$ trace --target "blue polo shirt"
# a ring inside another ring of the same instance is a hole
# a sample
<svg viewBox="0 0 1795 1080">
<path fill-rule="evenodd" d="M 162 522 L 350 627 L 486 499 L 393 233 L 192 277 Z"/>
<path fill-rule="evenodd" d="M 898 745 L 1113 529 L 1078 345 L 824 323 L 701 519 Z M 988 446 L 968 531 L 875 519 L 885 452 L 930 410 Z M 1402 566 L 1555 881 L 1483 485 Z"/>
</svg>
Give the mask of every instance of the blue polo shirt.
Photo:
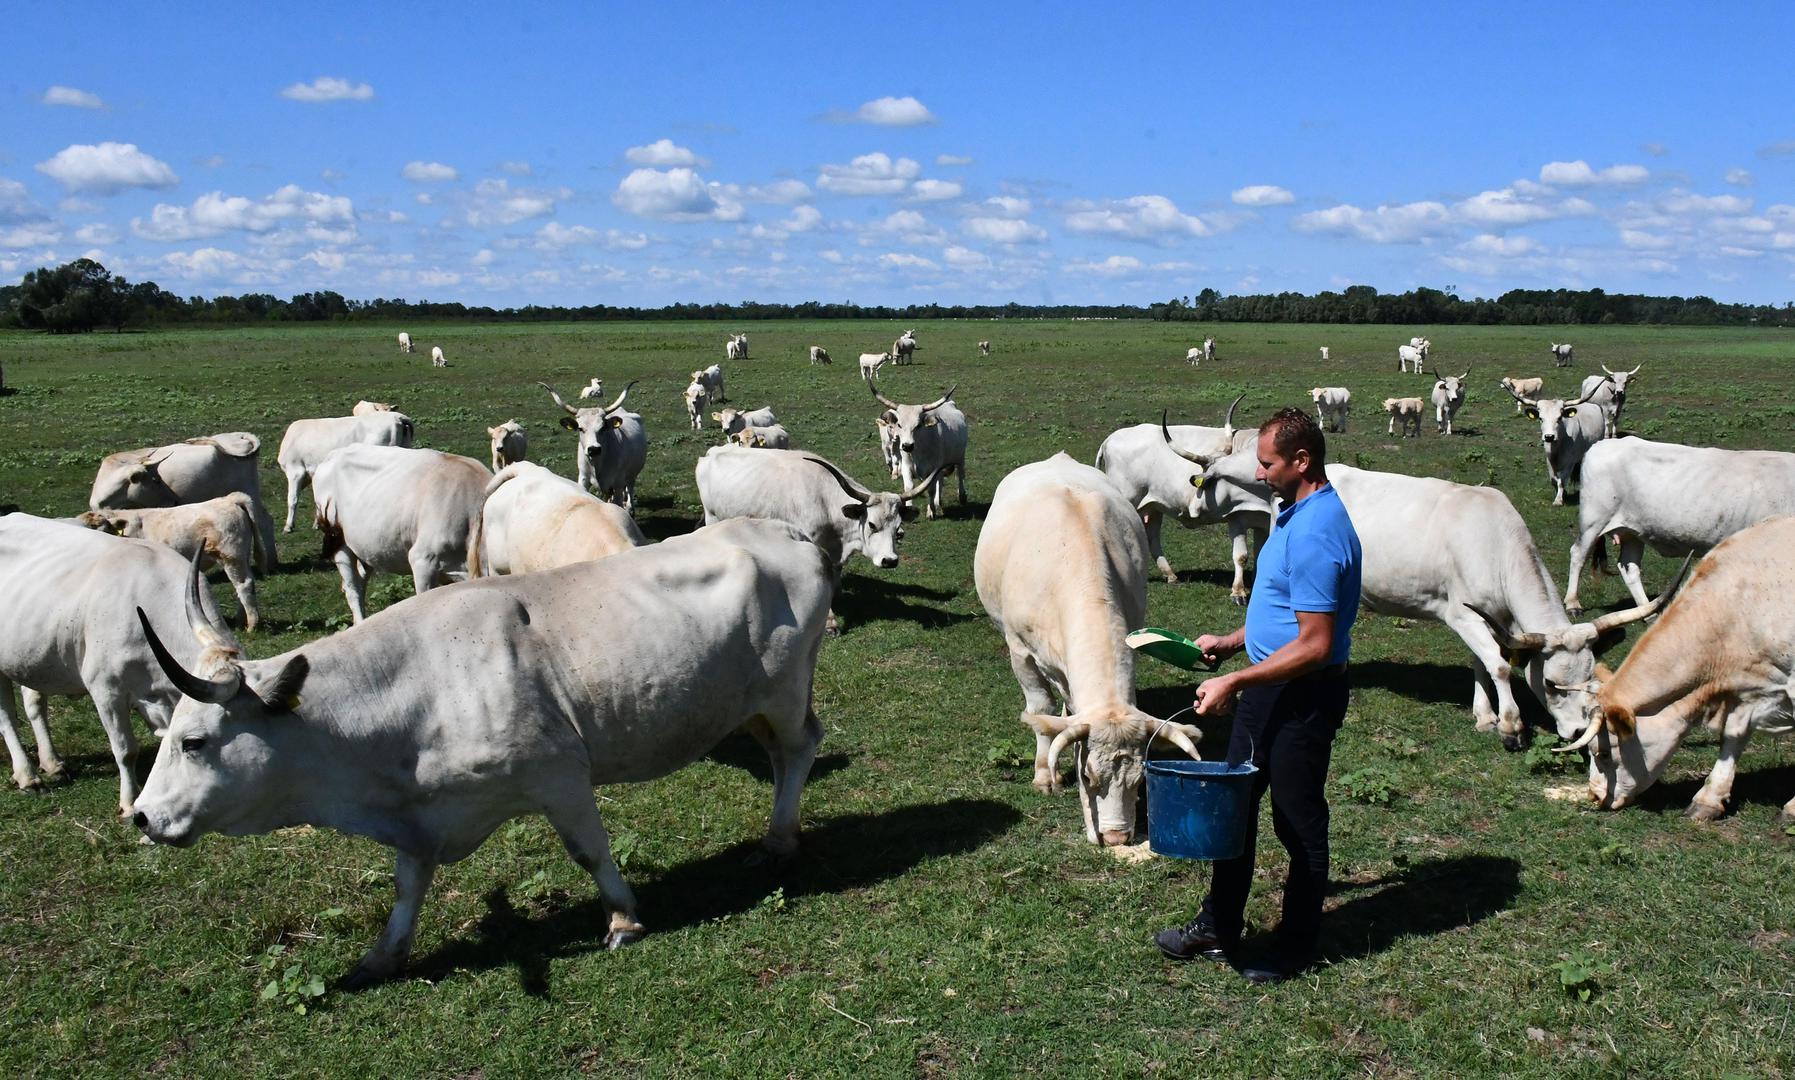
<svg viewBox="0 0 1795 1080">
<path fill-rule="evenodd" d="M 1356 531 L 1335 489 L 1329 484 L 1281 511 L 1260 554 L 1245 624 L 1247 656 L 1256 664 L 1298 637 L 1297 612 L 1331 612 L 1336 616 L 1329 664 L 1345 663 L 1349 657 L 1350 632 L 1360 604 L 1362 552 Z"/>
</svg>

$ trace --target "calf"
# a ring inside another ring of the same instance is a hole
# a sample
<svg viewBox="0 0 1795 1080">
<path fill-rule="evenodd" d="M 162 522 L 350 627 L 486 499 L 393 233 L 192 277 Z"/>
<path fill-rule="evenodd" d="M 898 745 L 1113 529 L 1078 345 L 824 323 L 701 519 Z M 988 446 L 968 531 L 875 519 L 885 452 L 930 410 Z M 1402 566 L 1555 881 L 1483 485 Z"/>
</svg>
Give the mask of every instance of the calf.
<svg viewBox="0 0 1795 1080">
<path fill-rule="evenodd" d="M 808 357 L 811 364 L 828 365 L 832 363 L 831 359 L 827 350 L 819 346 L 813 345 L 808 347 Z"/>
<path fill-rule="evenodd" d="M 888 353 L 861 353 L 858 359 L 859 371 L 864 381 L 872 382 L 880 367 L 892 361 L 892 355 Z"/>
<path fill-rule="evenodd" d="M 702 381 L 693 380 L 682 393 L 682 397 L 692 431 L 702 431 L 704 411 L 709 401 L 710 390 Z"/>
<path fill-rule="evenodd" d="M 1574 353 L 1572 345 L 1565 343 L 1552 343 L 1549 348 L 1555 367 L 1562 367 L 1569 366 L 1573 363 Z"/>
<path fill-rule="evenodd" d="M 589 384 L 581 388 L 577 396 L 581 400 L 601 399 L 603 395 L 603 379 L 595 377 L 590 380 Z"/>
<path fill-rule="evenodd" d="M 352 416 L 364 416 L 382 412 L 396 411 L 394 406 L 390 403 L 376 402 L 364 399 L 358 401 L 352 408 Z"/>
<path fill-rule="evenodd" d="M 718 423 L 725 436 L 732 436 L 747 427 L 768 427 L 778 423 L 771 407 L 763 407 L 759 409 L 745 411 L 732 408 L 727 408 L 711 414 L 711 418 Z"/>
<path fill-rule="evenodd" d="M 709 399 L 718 403 L 726 402 L 724 373 L 720 365 L 713 364 L 705 368 L 691 373 L 691 381 L 705 386 Z"/>
<path fill-rule="evenodd" d="M 1382 408 L 1390 417 L 1387 434 L 1393 434 L 1398 421 L 1402 422 L 1405 437 L 1418 437 L 1420 430 L 1425 404 L 1422 399 L 1415 397 L 1389 398 L 1383 400 Z"/>
<path fill-rule="evenodd" d="M 261 620 L 256 598 L 255 549 L 257 537 L 252 500 L 239 491 L 215 499 L 173 507 L 126 510 L 86 511 L 76 518 L 83 526 L 124 537 L 145 540 L 171 547 L 185 558 L 196 561 L 202 571 L 215 564 L 222 567 L 241 604 L 246 628 L 253 632 Z"/>
<path fill-rule="evenodd" d="M 1326 432 L 1345 432 L 1350 405 L 1350 391 L 1344 387 L 1319 387 L 1311 389 L 1310 393 L 1318 414 L 1318 421 Z"/>
<path fill-rule="evenodd" d="M 1543 391 L 1543 378 L 1525 378 L 1503 377 L 1499 382 L 1499 387 L 1510 394 L 1514 398 L 1516 405 L 1516 415 L 1521 415 L 1527 406 L 1537 400 Z"/>
<path fill-rule="evenodd" d="M 514 418 L 489 429 L 492 469 L 495 473 L 510 465 L 525 461 L 527 457 L 527 435 L 523 427 Z"/>
<path fill-rule="evenodd" d="M 447 362 L 442 349 L 438 346 L 433 346 L 431 352 L 432 365 L 437 368 L 444 368 L 448 366 Z"/>
<path fill-rule="evenodd" d="M 779 424 L 764 426 L 749 426 L 736 431 L 731 438 L 742 447 L 755 448 L 790 449 L 790 440 L 788 430 Z"/>
</svg>

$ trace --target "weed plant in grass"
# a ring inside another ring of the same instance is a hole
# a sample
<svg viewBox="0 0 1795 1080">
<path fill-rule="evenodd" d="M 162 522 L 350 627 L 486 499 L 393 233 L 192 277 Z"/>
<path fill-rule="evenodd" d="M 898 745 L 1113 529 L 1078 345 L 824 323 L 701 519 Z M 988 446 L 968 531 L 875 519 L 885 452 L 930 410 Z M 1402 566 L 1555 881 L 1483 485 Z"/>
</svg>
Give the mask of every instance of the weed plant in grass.
<svg viewBox="0 0 1795 1080">
<path fill-rule="evenodd" d="M 1334 882 L 1323 944 L 1330 965 L 1268 994 L 1214 964 L 1171 965 L 1148 943 L 1152 930 L 1190 916 L 1208 881 L 1205 867 L 1160 860 L 1129 866 L 1085 842 L 1076 804 L 1029 787 L 1031 748 L 1003 645 L 972 593 L 971 558 L 983 508 L 1005 472 L 1063 449 L 1087 462 L 1110 430 L 1158 417 L 1212 425 L 1243 391 L 1242 419 L 1307 401 L 1310 386 L 1349 386 L 1354 414 L 1329 451 L 1345 463 L 1499 486 L 1514 501 L 1561 584 L 1576 507 L 1554 508 L 1536 433 L 1495 385 L 1500 375 L 1545 375 L 1549 392 L 1570 394 L 1587 372 L 1644 363 L 1622 427 L 1652 439 L 1784 449 L 1795 341 L 1779 333 L 1719 329 L 1380 327 L 1054 322 L 919 323 L 917 363 L 881 373 L 888 396 L 925 402 L 952 383 L 971 424 L 970 507 L 911 527 L 896 571 L 851 562 L 836 605 L 848 632 L 824 646 L 815 691 L 827 738 L 804 800 L 804 852 L 786 866 L 753 857 L 772 797 L 764 755 L 744 737 L 662 781 L 598 793 L 651 936 L 609 955 L 596 892 L 540 819 L 516 820 L 435 881 L 407 978 L 358 994 L 331 988 L 377 934 L 392 899 L 390 856 L 371 842 L 303 828 L 175 850 L 142 845 L 113 814 L 115 776 L 91 706 L 55 700 L 52 722 L 73 777 L 38 797 L 0 791 L 0 967 L 6 982 L 0 1074 L 297 1074 L 992 1075 L 996 1074 L 1382 1076 L 1790 1075 L 1795 1069 L 1795 850 L 1773 817 L 1795 788 L 1795 749 L 1763 738 L 1743 757 L 1734 815 L 1708 826 L 1679 817 L 1715 754 L 1708 738 L 1683 750 L 1643 806 L 1610 816 L 1542 797 L 1544 787 L 1582 780 L 1471 730 L 1468 653 L 1443 627 L 1368 615 L 1357 624 L 1353 700 L 1334 761 Z M 67 337 L 0 335 L 13 394 L 0 400 L 0 504 L 56 517 L 82 510 L 98 458 L 109 451 L 239 428 L 261 435 L 264 492 L 284 492 L 273 454 L 290 419 L 344 414 L 359 397 L 393 402 L 417 419 L 419 444 L 486 459 L 486 427 L 515 416 L 530 430 L 532 458 L 572 476 L 574 444 L 538 379 L 571 394 L 595 374 L 631 394 L 651 433 L 638 516 L 654 539 L 697 525 L 693 463 L 718 434 L 688 429 L 679 391 L 740 326 L 662 324 L 302 326 Z M 772 405 L 796 441 L 884 488 L 871 396 L 851 365 L 810 366 L 811 343 L 842 359 L 886 347 L 902 325 L 794 321 L 752 325 L 753 359 L 726 366 L 731 398 L 745 408 Z M 267 626 L 244 644 L 266 657 L 347 625 L 335 574 L 304 525 L 281 540 L 283 568 L 260 590 Z M 1194 633 L 1235 627 L 1224 532 L 1166 530 L 1176 586 L 1149 577 L 1150 622 Z M 1455 437 L 1387 438 L 1377 401 L 1426 393 L 1426 377 L 1396 373 L 1396 345 L 1426 334 L 1437 369 L 1474 373 Z M 1275 924 L 1284 854 L 1266 828 L 1251 918 L 1258 933 Z M 1141 705 L 1161 717 L 1189 704 L 1189 676 L 1143 661 Z M 1626 600 L 1617 578 L 1585 578 L 1592 611 Z M 375 608 L 403 600 L 410 582 L 387 576 L 371 592 Z M 1545 345 L 1569 333 L 1578 366 L 1553 370 Z M 1220 357 L 1193 371 L 1182 356 L 1211 332 Z M 1655 590 L 1674 568 L 1653 558 L 1644 571 Z M 1226 720 L 1208 723 L 1206 747 L 1219 754 Z M 397 354 L 397 330 L 410 330 L 420 353 Z M 428 366 L 437 343 L 455 366 Z"/>
</svg>

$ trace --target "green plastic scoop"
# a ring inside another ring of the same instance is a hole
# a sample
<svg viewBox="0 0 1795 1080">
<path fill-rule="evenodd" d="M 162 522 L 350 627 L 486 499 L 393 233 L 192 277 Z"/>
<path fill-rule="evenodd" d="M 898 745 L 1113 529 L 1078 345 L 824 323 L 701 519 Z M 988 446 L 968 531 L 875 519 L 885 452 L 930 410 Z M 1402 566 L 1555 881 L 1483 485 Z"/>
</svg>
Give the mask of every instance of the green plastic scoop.
<svg viewBox="0 0 1795 1080">
<path fill-rule="evenodd" d="M 1154 627 L 1148 627 L 1129 632 L 1124 641 L 1131 648 L 1182 669 L 1216 671 L 1222 661 L 1206 659 L 1194 641 L 1170 630 Z"/>
</svg>

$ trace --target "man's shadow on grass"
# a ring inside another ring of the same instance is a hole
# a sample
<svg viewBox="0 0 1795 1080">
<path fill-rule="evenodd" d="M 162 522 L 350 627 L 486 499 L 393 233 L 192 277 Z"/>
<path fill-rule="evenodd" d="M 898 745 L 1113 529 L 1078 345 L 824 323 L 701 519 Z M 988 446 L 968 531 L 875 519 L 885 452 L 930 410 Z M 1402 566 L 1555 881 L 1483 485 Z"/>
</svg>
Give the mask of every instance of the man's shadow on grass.
<svg viewBox="0 0 1795 1080">
<path fill-rule="evenodd" d="M 898 877 L 926 860 L 970 852 L 994 840 L 1022 821 L 1020 812 L 1006 804 L 984 799 L 955 799 L 944 802 L 906 806 L 882 812 L 841 815 L 803 829 L 799 855 L 784 861 L 762 857 L 758 842 L 741 842 L 714 854 L 673 866 L 654 878 L 640 873 L 634 881 L 640 917 L 653 933 L 631 949 L 666 949 L 676 963 L 681 945 L 671 940 L 672 932 L 753 910 L 778 888 L 787 903 L 804 897 L 846 892 Z M 551 961 L 601 950 L 609 920 L 588 879 L 582 886 L 584 898 L 537 917 L 517 910 L 503 887 L 486 894 L 487 912 L 473 931 L 456 936 L 409 966 L 408 977 L 437 981 L 463 969 L 479 970 L 515 965 L 525 993 L 544 997 L 548 992 Z"/>
<path fill-rule="evenodd" d="M 1420 861 L 1373 882 L 1362 883 L 1333 882 L 1329 895 L 1351 897 L 1324 916 L 1321 956 L 1335 962 L 1358 959 L 1381 953 L 1404 938 L 1436 935 L 1476 924 L 1510 907 L 1521 891 L 1521 863 L 1515 859 L 1488 855 L 1466 855 Z"/>
</svg>

